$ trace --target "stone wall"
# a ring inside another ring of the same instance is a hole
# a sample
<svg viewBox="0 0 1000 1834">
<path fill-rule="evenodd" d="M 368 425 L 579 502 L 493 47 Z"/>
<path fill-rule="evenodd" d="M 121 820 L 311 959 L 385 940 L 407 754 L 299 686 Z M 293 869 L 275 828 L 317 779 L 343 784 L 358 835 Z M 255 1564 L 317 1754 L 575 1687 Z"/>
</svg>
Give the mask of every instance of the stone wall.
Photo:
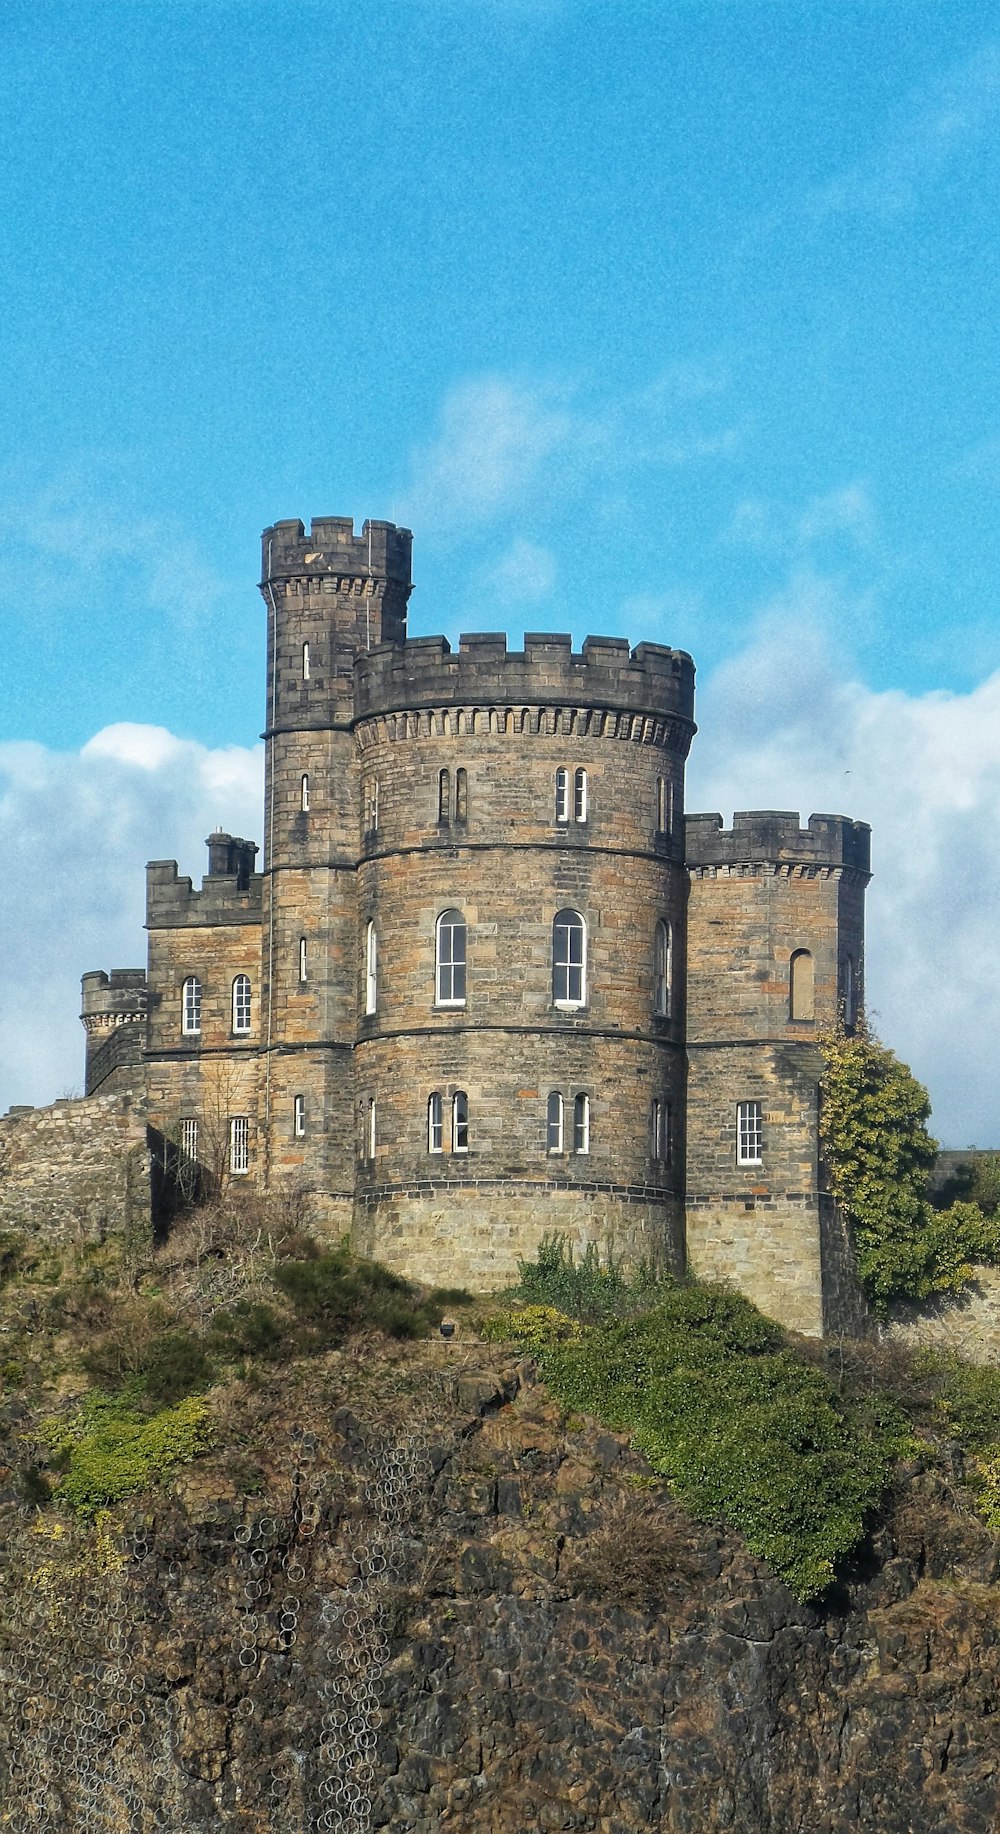
<svg viewBox="0 0 1000 1834">
<path fill-rule="evenodd" d="M 150 1231 L 149 1171 L 145 1128 L 141 1113 L 127 1096 L 99 1095 L 79 1100 L 61 1100 L 49 1107 L 16 1112 L 0 1119 L 0 1229 L 52 1242 L 97 1243 L 111 1235 Z"/>
<path fill-rule="evenodd" d="M 943 1296 L 930 1304 L 897 1306 L 883 1334 L 891 1341 L 900 1343 L 911 1349 L 924 1348 L 952 1352 L 974 1363 L 987 1364 L 1000 1363 L 1000 1267 L 976 1267 L 974 1282 L 965 1292 L 955 1296 Z"/>
</svg>

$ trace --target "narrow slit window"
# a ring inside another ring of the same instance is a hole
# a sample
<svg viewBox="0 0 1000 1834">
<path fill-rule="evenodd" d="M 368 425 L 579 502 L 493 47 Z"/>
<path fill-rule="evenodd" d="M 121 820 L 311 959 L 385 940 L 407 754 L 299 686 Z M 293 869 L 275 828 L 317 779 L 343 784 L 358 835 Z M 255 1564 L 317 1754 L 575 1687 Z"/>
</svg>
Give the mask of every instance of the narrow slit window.
<svg viewBox="0 0 1000 1834">
<path fill-rule="evenodd" d="M 566 768 L 561 767 L 556 771 L 555 780 L 555 820 L 557 824 L 567 824 L 569 820 L 569 774 Z"/>
<path fill-rule="evenodd" d="M 365 833 L 371 835 L 377 833 L 379 825 L 379 783 L 377 779 L 369 779 L 365 787 L 364 804 L 364 811 Z"/>
<path fill-rule="evenodd" d="M 368 1100 L 366 1119 L 365 1138 L 366 1156 L 370 1161 L 374 1161 L 376 1155 L 377 1137 L 377 1105 L 375 1095 Z"/>
<path fill-rule="evenodd" d="M 560 1155 L 563 1151 L 563 1129 L 564 1119 L 563 1098 L 561 1093 L 552 1091 L 547 1098 L 547 1153 Z"/>
<path fill-rule="evenodd" d="M 790 957 L 789 980 L 789 1016 L 792 1021 L 813 1021 L 815 1017 L 814 978 L 814 964 L 812 954 L 807 950 L 797 950 Z"/>
<path fill-rule="evenodd" d="M 856 1020 L 856 985 L 854 960 L 850 955 L 844 958 L 842 974 L 842 1000 L 844 1024 L 849 1030 L 854 1027 Z"/>
<path fill-rule="evenodd" d="M 656 782 L 656 832 L 661 835 L 667 833 L 667 810 L 666 779 L 662 776 L 658 776 Z"/>
<path fill-rule="evenodd" d="M 304 773 L 301 777 L 300 784 L 300 808 L 301 812 L 309 812 L 310 804 L 309 775 Z"/>
<path fill-rule="evenodd" d="M 306 1131 L 305 1116 L 305 1097 L 298 1093 L 294 1098 L 293 1105 L 293 1131 L 295 1138 L 303 1137 Z"/>
<path fill-rule="evenodd" d="M 428 1099 L 427 1126 L 428 1140 L 428 1153 L 441 1153 L 443 1149 L 443 1105 L 441 1092 L 433 1092 Z"/>
<path fill-rule="evenodd" d="M 299 968 L 299 983 L 305 983 L 308 978 L 308 949 L 306 937 L 300 937 L 298 946 Z"/>
<path fill-rule="evenodd" d="M 462 912 L 451 908 L 440 915 L 436 927 L 436 1004 L 440 1006 L 463 1007 L 466 1003 L 467 971 L 467 926 Z"/>
<path fill-rule="evenodd" d="M 573 1150 L 575 1154 L 588 1154 L 590 1150 L 590 1097 L 585 1093 L 578 1093 L 574 1100 L 573 1135 Z"/>
<path fill-rule="evenodd" d="M 242 974 L 235 977 L 232 986 L 232 1030 L 235 1035 L 248 1035 L 251 1030 L 251 982 L 249 976 Z"/>
<path fill-rule="evenodd" d="M 365 957 L 365 1013 L 370 1016 L 377 1011 L 377 933 L 374 921 L 370 921 L 366 928 Z"/>
<path fill-rule="evenodd" d="M 557 913 L 553 923 L 553 1000 L 556 1005 L 578 1007 L 586 1003 L 586 928 L 582 914 L 573 910 L 565 909 Z"/>
<path fill-rule="evenodd" d="M 466 825 L 468 820 L 468 781 L 466 768 L 457 768 L 455 775 L 455 822 L 460 825 Z"/>
<path fill-rule="evenodd" d="M 196 1036 L 201 1034 L 202 989 L 200 979 L 194 975 L 184 980 L 182 991 L 182 1034 L 186 1036 Z"/>
<path fill-rule="evenodd" d="M 302 646 L 302 680 L 307 681 L 310 677 L 310 647 L 307 641 Z"/>
<path fill-rule="evenodd" d="M 660 1017 L 669 1017 L 671 1009 L 672 965 L 672 933 L 670 924 L 665 920 L 659 920 L 656 926 L 654 937 L 654 1012 Z"/>
<path fill-rule="evenodd" d="M 232 1175 L 246 1175 L 249 1171 L 249 1116 L 233 1116 L 229 1123 L 229 1170 Z"/>
<path fill-rule="evenodd" d="M 456 1092 L 453 1097 L 452 1112 L 452 1150 L 456 1153 L 467 1153 L 469 1149 L 469 1107 L 467 1094 L 463 1092 Z"/>
<path fill-rule="evenodd" d="M 744 1166 L 754 1166 L 762 1163 L 762 1107 L 759 1101 L 751 1100 L 738 1103 L 737 1116 L 737 1164 Z"/>
<path fill-rule="evenodd" d="M 650 1133 L 650 1150 L 653 1161 L 658 1163 L 661 1153 L 661 1144 L 663 1121 L 663 1103 L 658 1099 L 654 1099 L 651 1106 Z"/>
<path fill-rule="evenodd" d="M 583 768 L 578 768 L 575 773 L 574 782 L 574 820 L 578 823 L 586 823 L 588 816 L 588 782 L 587 771 Z"/>
<path fill-rule="evenodd" d="M 450 771 L 446 768 L 439 770 L 438 799 L 438 823 L 446 826 L 450 819 Z"/>
</svg>

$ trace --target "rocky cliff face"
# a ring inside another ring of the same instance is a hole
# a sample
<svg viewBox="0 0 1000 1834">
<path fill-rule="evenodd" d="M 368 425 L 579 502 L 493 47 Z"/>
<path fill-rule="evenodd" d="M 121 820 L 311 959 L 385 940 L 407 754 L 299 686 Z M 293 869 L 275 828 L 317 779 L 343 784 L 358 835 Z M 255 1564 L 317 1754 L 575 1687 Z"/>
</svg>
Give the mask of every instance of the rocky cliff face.
<svg viewBox="0 0 1000 1834">
<path fill-rule="evenodd" d="M 852 1827 L 892 1834 L 989 1834 L 1000 1815 L 1000 1618 L 996 1545 L 957 1505 L 940 1473 L 913 1471 L 874 1540 L 868 1567 L 824 1612 L 802 1606 L 737 1544 L 689 1521 L 618 1437 L 559 1414 L 526 1366 L 477 1346 L 359 1344 L 290 1376 L 227 1393 L 214 1452 L 120 1523 L 101 1521 L 88 1532 L 8 1503 L 0 1528 L 0 1825 L 13 1833 L 168 1829 L 173 1834 L 366 1834 L 371 1827 L 407 1834 L 528 1834 L 532 1829 L 624 1834 L 654 1828 L 674 1834 L 835 1834 Z"/>
</svg>

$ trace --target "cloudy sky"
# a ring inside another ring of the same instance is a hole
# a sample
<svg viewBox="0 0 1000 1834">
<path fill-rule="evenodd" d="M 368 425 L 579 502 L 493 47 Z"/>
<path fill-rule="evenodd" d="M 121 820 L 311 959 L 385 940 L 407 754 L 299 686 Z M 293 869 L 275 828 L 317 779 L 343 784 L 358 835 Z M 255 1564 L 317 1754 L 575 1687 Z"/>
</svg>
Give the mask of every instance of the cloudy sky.
<svg viewBox="0 0 1000 1834">
<path fill-rule="evenodd" d="M 48 1100 L 82 1081 L 81 971 L 142 963 L 142 861 L 171 855 L 199 874 L 212 824 L 259 838 L 263 615 L 256 589 L 259 529 L 279 517 L 384 516 L 414 527 L 413 634 L 500 627 L 625 634 L 690 648 L 699 666 L 699 726 L 689 777 L 689 808 L 770 806 L 850 813 L 874 824 L 868 989 L 881 1031 L 931 1087 L 936 1130 L 947 1144 L 1000 1144 L 1000 724 L 998 286 L 1000 193 L 1000 31 L 986 3 L 904 0 L 813 6 L 802 0 L 393 0 L 265 0 L 7 0 L 0 26 L 5 96 L 0 123 L 0 487 L 7 552 L 0 585 L 0 1103 Z"/>
</svg>

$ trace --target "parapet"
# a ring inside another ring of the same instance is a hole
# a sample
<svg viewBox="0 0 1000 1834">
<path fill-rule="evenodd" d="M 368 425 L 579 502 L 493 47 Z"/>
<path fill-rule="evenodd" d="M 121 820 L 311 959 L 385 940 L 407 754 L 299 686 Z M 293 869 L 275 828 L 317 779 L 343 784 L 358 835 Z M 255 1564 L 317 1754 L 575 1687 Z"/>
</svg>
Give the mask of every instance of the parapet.
<svg viewBox="0 0 1000 1834">
<path fill-rule="evenodd" d="M 222 874 L 210 873 L 203 878 L 201 890 L 194 890 L 191 878 L 179 875 L 176 860 L 148 862 L 146 869 L 147 906 L 146 927 L 150 929 L 231 924 L 260 924 L 262 908 L 262 874 L 250 872 L 244 877 L 239 869 Z M 252 843 L 239 842 L 240 847 L 257 849 Z"/>
<path fill-rule="evenodd" d="M 308 537 L 301 519 L 281 521 L 262 531 L 262 590 L 271 582 L 309 575 L 324 575 L 363 580 L 367 578 L 390 580 L 410 591 L 412 532 L 385 521 L 366 520 L 359 535 L 355 534 L 352 517 L 321 517 L 313 519 Z"/>
<path fill-rule="evenodd" d="M 147 1003 L 146 973 L 144 969 L 114 969 L 109 973 L 102 970 L 85 972 L 81 979 L 82 999 L 81 1017 L 84 1024 L 92 1019 L 113 1025 L 144 1017 Z"/>
<path fill-rule="evenodd" d="M 508 651 L 505 633 L 465 633 L 455 653 L 444 637 L 411 639 L 402 645 L 382 644 L 357 656 L 355 664 L 355 704 L 358 717 L 441 706 L 478 704 L 591 706 L 671 716 L 687 722 L 693 734 L 694 663 L 686 652 L 644 642 L 632 649 L 625 638 L 587 637 L 580 652 L 574 652 L 568 634 L 530 632 L 525 635 L 523 651 Z"/>
<path fill-rule="evenodd" d="M 870 877 L 870 825 L 840 815 L 811 814 L 807 827 L 802 829 L 797 811 L 762 810 L 736 812 L 731 830 L 724 830 L 721 814 L 691 814 L 686 817 L 686 862 L 693 867 L 771 863 L 794 863 L 849 867 L 865 876 Z"/>
</svg>

